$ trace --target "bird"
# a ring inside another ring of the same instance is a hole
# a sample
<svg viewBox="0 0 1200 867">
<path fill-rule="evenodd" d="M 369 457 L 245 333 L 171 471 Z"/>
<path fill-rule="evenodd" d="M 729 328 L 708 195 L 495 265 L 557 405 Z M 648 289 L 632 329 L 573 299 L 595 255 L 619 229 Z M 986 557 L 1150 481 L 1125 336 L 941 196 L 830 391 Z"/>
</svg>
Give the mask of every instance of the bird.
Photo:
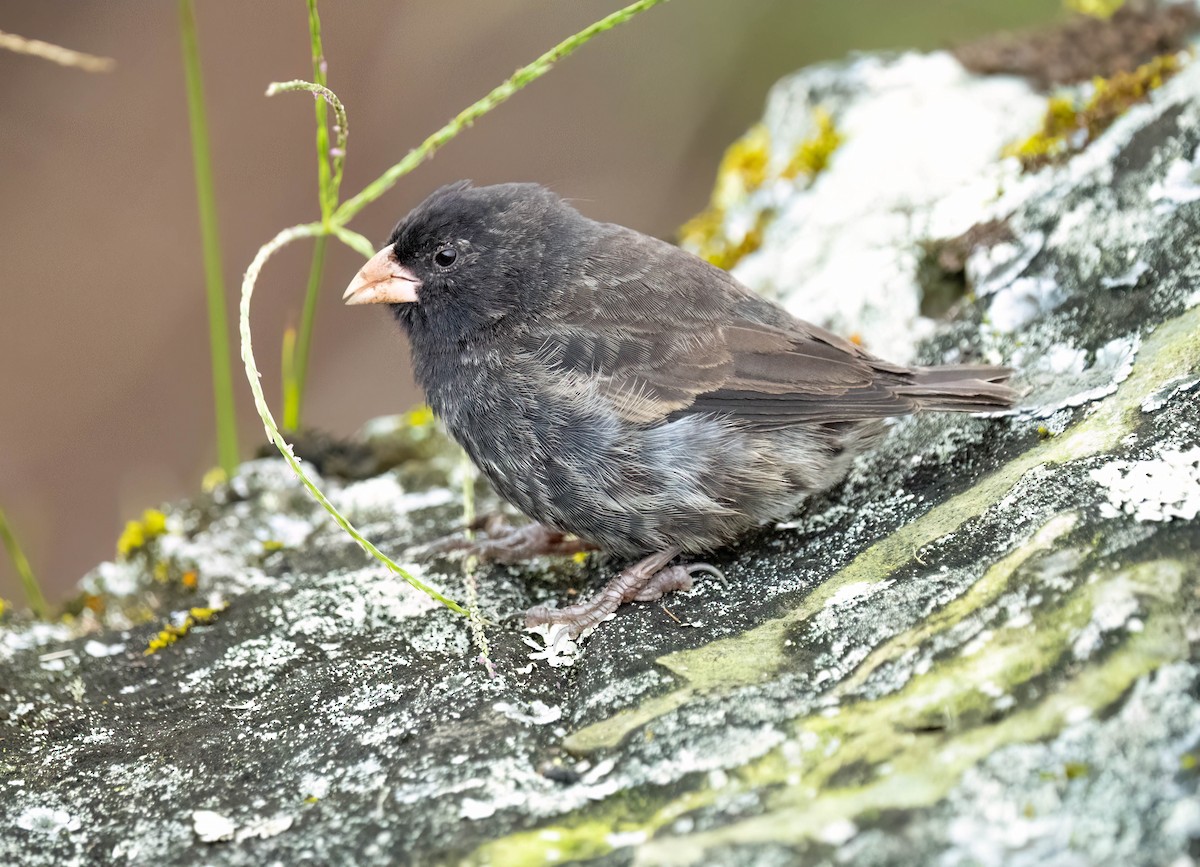
<svg viewBox="0 0 1200 867">
<path fill-rule="evenodd" d="M 691 588 L 694 575 L 718 571 L 705 562 L 672 562 L 717 550 L 765 524 L 789 518 L 806 498 L 830 488 L 846 475 L 853 459 L 880 439 L 886 418 L 926 411 L 995 412 L 1012 407 L 1016 398 L 1007 367 L 961 364 L 918 368 L 884 361 L 856 344 L 797 317 L 738 282 L 731 274 L 669 243 L 620 225 L 591 220 L 558 195 L 536 182 L 477 186 L 462 180 L 434 191 L 396 225 L 386 243 L 356 274 L 343 295 L 348 305 L 386 304 L 409 339 L 414 375 L 434 413 L 500 495 L 534 523 L 501 530 L 475 544 L 476 554 L 502 562 L 597 548 L 631 563 L 589 600 L 563 607 L 540 605 L 526 612 L 525 625 L 560 624 L 573 636 L 597 625 L 626 602 L 654 600 L 671 591 Z"/>
</svg>

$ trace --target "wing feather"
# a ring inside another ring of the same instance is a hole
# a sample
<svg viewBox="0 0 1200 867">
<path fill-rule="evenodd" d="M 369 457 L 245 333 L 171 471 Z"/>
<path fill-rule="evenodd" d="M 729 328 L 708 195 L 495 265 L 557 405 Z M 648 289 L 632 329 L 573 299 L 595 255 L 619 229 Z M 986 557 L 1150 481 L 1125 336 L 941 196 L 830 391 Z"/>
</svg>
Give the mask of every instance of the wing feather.
<svg viewBox="0 0 1200 867">
<path fill-rule="evenodd" d="M 911 412 L 944 385 L 956 384 L 955 406 L 965 406 L 979 390 L 968 386 L 975 381 L 981 387 L 1007 377 L 1004 368 L 912 369 L 886 362 L 829 332 L 795 318 L 751 292 L 726 273 L 669 244 L 617 226 L 603 225 L 600 241 L 581 255 L 581 272 L 552 314 L 532 322 L 524 341 L 555 373 L 584 376 L 622 419 L 650 425 L 692 413 L 720 414 L 736 418 L 752 428 L 773 429 L 798 424 L 867 420 Z M 1007 387 L 993 386 L 998 396 Z"/>
</svg>

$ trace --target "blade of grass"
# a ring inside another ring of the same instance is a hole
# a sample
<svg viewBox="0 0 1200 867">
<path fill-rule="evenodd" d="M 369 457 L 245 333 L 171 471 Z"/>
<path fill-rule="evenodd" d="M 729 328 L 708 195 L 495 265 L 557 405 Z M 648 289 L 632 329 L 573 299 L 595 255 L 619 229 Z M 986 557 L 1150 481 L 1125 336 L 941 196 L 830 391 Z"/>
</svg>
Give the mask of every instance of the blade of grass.
<svg viewBox="0 0 1200 867">
<path fill-rule="evenodd" d="M 237 430 L 231 367 L 225 294 L 207 121 L 198 46 L 193 0 L 179 0 L 179 16 L 195 177 L 205 272 L 218 457 L 218 464 L 230 475 L 238 464 Z"/>
<path fill-rule="evenodd" d="M 316 311 L 318 303 L 328 236 L 322 235 L 315 239 L 312 254 L 298 338 L 293 345 L 294 356 L 283 379 L 284 404 L 282 417 L 284 430 L 295 431 L 301 427 L 303 404 L 306 388 L 309 359 L 313 337 Z"/>
<path fill-rule="evenodd" d="M 294 369 L 296 354 L 296 328 L 288 326 L 285 330 L 282 343 L 281 376 L 283 387 L 283 400 L 285 408 L 285 416 L 284 429 L 288 430 L 286 419 L 287 407 L 297 404 L 297 397 L 294 392 L 298 385 Z"/>
<path fill-rule="evenodd" d="M 334 221 L 344 225 L 364 208 L 388 191 L 396 182 L 430 157 L 440 148 L 481 117 L 497 107 L 531 82 L 544 75 L 559 61 L 599 35 L 666 0 L 639 0 L 598 21 L 561 42 L 531 63 L 517 70 L 510 78 L 456 116 L 359 193 L 342 204 L 334 214 Z"/>
<path fill-rule="evenodd" d="M 20 546 L 8 522 L 4 512 L 0 509 L 0 536 L 22 584 L 30 608 L 38 619 L 49 619 L 49 607 L 29 563 Z"/>
<path fill-rule="evenodd" d="M 115 60 L 105 57 L 96 56 L 39 40 L 26 38 L 16 34 L 0 31 L 0 48 L 19 53 L 37 57 L 63 66 L 72 67 L 93 73 L 108 72 L 115 68 Z"/>
<path fill-rule="evenodd" d="M 300 428 L 317 306 L 328 237 L 322 235 L 315 238 L 295 355 L 290 363 L 291 381 L 285 376 L 284 383 L 283 426 L 286 431 Z M 336 207 L 341 177 L 341 165 L 344 158 L 344 142 L 340 143 L 338 156 L 334 157 L 330 154 L 326 102 L 318 98 L 315 102 L 316 142 L 318 170 L 318 191 L 323 223 L 327 223 Z M 313 81 L 323 88 L 327 83 L 327 66 L 324 56 L 317 0 L 307 0 L 313 73 Z M 339 119 L 339 136 L 344 133 L 344 111 Z M 337 163 L 337 170 L 331 169 L 330 163 L 331 157 Z"/>
<path fill-rule="evenodd" d="M 291 447 L 282 436 L 266 402 L 253 352 L 250 328 L 250 304 L 258 276 L 268 259 L 281 248 L 301 238 L 318 236 L 329 231 L 320 222 L 295 226 L 281 231 L 269 242 L 260 248 L 244 275 L 240 307 L 239 324 L 243 361 L 256 406 L 268 437 L 275 445 L 301 482 L 341 527 L 367 552 L 412 586 L 457 613 L 469 617 L 471 612 L 420 580 L 396 563 L 362 535 L 334 506 L 303 470 Z"/>
</svg>

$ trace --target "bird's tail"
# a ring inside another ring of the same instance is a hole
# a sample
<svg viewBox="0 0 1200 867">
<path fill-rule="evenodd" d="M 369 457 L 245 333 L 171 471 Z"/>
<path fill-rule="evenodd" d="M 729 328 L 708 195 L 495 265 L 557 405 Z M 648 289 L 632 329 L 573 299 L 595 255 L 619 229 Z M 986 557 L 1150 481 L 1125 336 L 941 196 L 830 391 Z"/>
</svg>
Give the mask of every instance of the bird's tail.
<svg viewBox="0 0 1200 867">
<path fill-rule="evenodd" d="M 948 365 L 912 369 L 910 382 L 896 388 L 897 394 L 911 399 L 919 410 L 962 412 L 992 412 L 1013 407 L 1019 395 L 1008 383 L 1013 371 L 1006 367 L 979 365 Z"/>
</svg>

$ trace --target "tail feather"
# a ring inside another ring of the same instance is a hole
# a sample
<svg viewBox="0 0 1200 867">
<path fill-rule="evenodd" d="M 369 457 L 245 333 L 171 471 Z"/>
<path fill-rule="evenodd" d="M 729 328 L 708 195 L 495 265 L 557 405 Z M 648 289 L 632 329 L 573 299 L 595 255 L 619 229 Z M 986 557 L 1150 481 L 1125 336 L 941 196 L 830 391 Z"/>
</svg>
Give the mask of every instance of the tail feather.
<svg viewBox="0 0 1200 867">
<path fill-rule="evenodd" d="M 911 383 L 897 387 L 896 393 L 912 400 L 920 410 L 960 412 L 987 412 L 1010 408 L 1015 404 L 1019 393 L 1007 384 L 1013 370 L 1004 367 L 977 365 L 948 365 L 913 369 Z"/>
</svg>

